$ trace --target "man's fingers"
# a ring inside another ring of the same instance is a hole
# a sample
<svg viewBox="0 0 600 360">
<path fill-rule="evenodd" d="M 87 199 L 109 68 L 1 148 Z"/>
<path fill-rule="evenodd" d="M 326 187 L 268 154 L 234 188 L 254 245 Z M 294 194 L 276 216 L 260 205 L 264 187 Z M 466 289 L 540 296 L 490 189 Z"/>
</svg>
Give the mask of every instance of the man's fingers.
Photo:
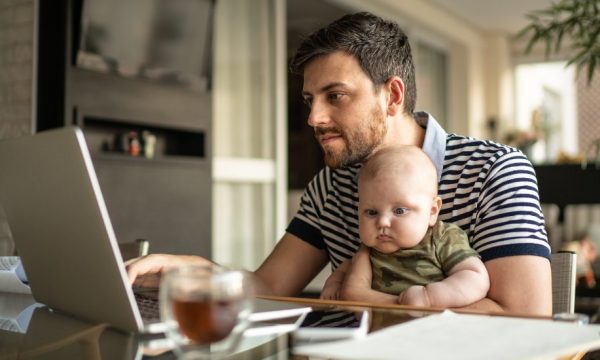
<svg viewBox="0 0 600 360">
<path fill-rule="evenodd" d="M 146 275 L 154 274 L 155 275 L 159 273 L 163 270 L 164 264 L 167 260 L 164 256 L 157 254 L 152 254 L 146 256 L 133 259 L 126 261 L 125 264 L 127 271 L 130 284 L 134 284 L 137 278 Z"/>
<path fill-rule="evenodd" d="M 152 254 L 137 258 L 125 262 L 129 280 L 131 284 L 134 284 L 137 278 L 147 275 L 159 275 L 164 271 L 177 266 L 190 265 L 211 266 L 215 264 L 208 260 L 197 256 L 186 256 L 162 254 Z"/>
</svg>

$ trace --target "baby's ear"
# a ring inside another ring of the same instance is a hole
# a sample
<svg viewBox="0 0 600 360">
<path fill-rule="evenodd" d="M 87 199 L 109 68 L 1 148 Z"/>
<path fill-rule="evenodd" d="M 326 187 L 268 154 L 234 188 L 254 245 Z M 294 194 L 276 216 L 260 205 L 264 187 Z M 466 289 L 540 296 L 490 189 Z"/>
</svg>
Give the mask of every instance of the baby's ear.
<svg viewBox="0 0 600 360">
<path fill-rule="evenodd" d="M 431 209 L 430 216 L 429 226 L 434 226 L 437 221 L 438 215 L 442 205 L 442 198 L 436 195 L 433 200 L 432 203 Z"/>
</svg>

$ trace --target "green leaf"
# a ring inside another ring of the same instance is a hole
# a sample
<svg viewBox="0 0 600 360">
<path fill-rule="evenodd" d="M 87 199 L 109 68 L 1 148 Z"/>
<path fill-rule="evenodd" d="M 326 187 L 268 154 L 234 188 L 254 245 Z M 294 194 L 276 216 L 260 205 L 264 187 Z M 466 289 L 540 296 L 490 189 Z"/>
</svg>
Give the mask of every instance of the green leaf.
<svg viewBox="0 0 600 360">
<path fill-rule="evenodd" d="M 536 14 L 532 13 L 528 13 L 524 16 L 526 16 L 526 18 L 533 22 L 537 22 L 539 19 L 539 18 Z"/>
<path fill-rule="evenodd" d="M 528 25 L 519 31 L 515 37 L 516 39 L 521 38 L 523 37 L 531 31 L 533 30 L 535 33 L 535 28 L 533 24 L 529 24 L 531 25 Z"/>
<path fill-rule="evenodd" d="M 597 44 L 599 40 L 600 32 L 600 26 L 590 32 L 589 40 L 588 38 L 589 43 L 593 44 Z M 599 22 L 600 20 L 600 19 L 598 20 Z"/>
<path fill-rule="evenodd" d="M 530 53 L 533 47 L 537 42 L 540 38 L 538 33 L 535 33 L 533 37 L 530 40 L 525 50 L 526 55 L 527 54 Z"/>
<path fill-rule="evenodd" d="M 564 28 L 560 28 L 558 32 L 558 33 L 555 45 L 555 52 L 559 52 L 561 44 L 562 39 L 564 34 Z"/>
<path fill-rule="evenodd" d="M 530 37 L 524 53 L 530 53 L 534 45 L 542 40 L 545 44 L 545 56 L 549 57 L 552 51 L 559 52 L 566 34 L 571 40 L 571 47 L 576 54 L 567 62 L 567 66 L 576 65 L 578 74 L 583 66 L 587 66 L 588 84 L 592 80 L 596 67 L 600 62 L 600 0 L 561 0 L 553 3 L 547 8 L 525 14 L 530 23 L 517 34 L 516 38 Z"/>
<path fill-rule="evenodd" d="M 587 56 L 587 51 L 584 49 L 583 49 L 574 57 L 570 59 L 567 63 L 567 66 L 570 65 L 579 63 L 581 60 Z"/>
<path fill-rule="evenodd" d="M 545 57 L 548 58 L 550 57 L 551 49 L 552 48 L 551 41 L 552 40 L 551 37 L 546 37 L 545 40 Z"/>
<path fill-rule="evenodd" d="M 592 56 L 588 65 L 588 84 L 586 85 L 590 86 L 593 78 L 595 66 L 596 66 L 596 57 Z"/>
</svg>

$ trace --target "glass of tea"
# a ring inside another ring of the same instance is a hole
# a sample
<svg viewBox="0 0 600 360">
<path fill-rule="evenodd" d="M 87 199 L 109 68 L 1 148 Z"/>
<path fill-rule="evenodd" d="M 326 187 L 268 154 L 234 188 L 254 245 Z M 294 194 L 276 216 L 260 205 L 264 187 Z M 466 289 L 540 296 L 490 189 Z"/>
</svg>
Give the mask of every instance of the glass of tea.
<svg viewBox="0 0 600 360">
<path fill-rule="evenodd" d="M 160 287 L 160 298 L 161 320 L 167 324 L 167 335 L 174 343 L 174 349 L 179 358 L 187 359 L 218 358 L 232 353 L 240 341 L 243 332 L 249 323 L 248 318 L 253 309 L 254 288 L 251 275 L 245 271 L 230 269 L 215 265 L 211 266 L 186 266 L 172 269 L 164 274 Z"/>
</svg>

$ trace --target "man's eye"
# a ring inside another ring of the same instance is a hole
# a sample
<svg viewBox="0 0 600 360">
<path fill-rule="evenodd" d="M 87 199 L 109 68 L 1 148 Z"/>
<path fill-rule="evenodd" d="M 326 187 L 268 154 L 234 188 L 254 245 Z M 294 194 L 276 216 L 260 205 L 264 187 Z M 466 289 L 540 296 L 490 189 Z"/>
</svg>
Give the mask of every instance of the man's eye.
<svg viewBox="0 0 600 360">
<path fill-rule="evenodd" d="M 336 101 L 340 99 L 343 95 L 342 93 L 329 93 L 328 96 L 329 101 Z"/>
<path fill-rule="evenodd" d="M 400 207 L 399 208 L 395 208 L 394 210 L 394 214 L 397 215 L 402 215 L 408 212 L 408 209 Z"/>
<path fill-rule="evenodd" d="M 303 98 L 303 101 L 306 106 L 310 108 L 312 104 L 312 99 L 308 98 Z"/>
<path fill-rule="evenodd" d="M 368 209 L 364 211 L 365 215 L 369 217 L 373 217 L 377 215 L 377 211 L 372 209 Z"/>
</svg>

